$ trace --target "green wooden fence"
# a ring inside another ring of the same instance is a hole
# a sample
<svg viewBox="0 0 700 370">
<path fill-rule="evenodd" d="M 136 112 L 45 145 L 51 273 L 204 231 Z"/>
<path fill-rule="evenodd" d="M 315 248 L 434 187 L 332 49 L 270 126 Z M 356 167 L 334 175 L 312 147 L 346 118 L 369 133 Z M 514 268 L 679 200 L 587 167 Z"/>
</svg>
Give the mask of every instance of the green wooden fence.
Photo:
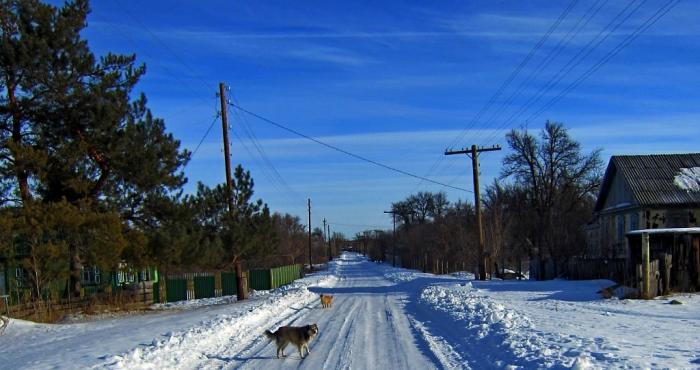
<svg viewBox="0 0 700 370">
<path fill-rule="evenodd" d="M 209 276 L 194 276 L 194 293 L 195 299 L 215 297 L 215 277 L 213 274 Z"/>
<path fill-rule="evenodd" d="M 167 302 L 174 302 L 183 300 L 187 300 L 187 278 L 171 278 L 169 277 L 165 279 L 166 285 L 166 298 Z"/>
<path fill-rule="evenodd" d="M 257 290 L 266 290 L 275 288 L 289 283 L 301 277 L 301 265 L 296 264 L 294 265 L 290 265 L 267 269 L 251 269 L 250 271 L 249 282 L 250 288 Z"/>
<path fill-rule="evenodd" d="M 222 293 L 224 296 L 237 295 L 237 282 L 235 272 L 221 272 Z"/>
</svg>

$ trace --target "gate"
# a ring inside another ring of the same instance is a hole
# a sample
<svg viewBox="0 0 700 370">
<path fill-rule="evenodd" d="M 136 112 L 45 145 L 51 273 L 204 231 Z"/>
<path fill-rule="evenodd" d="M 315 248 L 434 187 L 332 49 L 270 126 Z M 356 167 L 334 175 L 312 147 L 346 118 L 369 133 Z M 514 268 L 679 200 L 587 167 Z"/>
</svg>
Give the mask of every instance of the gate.
<svg viewBox="0 0 700 370">
<path fill-rule="evenodd" d="M 165 278 L 166 286 L 166 298 L 167 302 L 174 302 L 178 301 L 187 300 L 187 279 L 183 278 Z"/>
<path fill-rule="evenodd" d="M 194 276 L 194 291 L 195 299 L 215 297 L 215 278 L 212 274 L 211 276 Z"/>
<path fill-rule="evenodd" d="M 222 291 L 223 296 L 237 295 L 237 284 L 235 272 L 221 272 Z"/>
</svg>

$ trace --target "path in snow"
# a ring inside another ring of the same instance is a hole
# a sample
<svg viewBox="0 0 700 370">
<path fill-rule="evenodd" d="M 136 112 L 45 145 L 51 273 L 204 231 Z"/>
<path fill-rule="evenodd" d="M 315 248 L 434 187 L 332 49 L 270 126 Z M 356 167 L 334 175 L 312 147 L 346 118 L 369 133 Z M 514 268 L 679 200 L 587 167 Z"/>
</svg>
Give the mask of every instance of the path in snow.
<svg viewBox="0 0 700 370">
<path fill-rule="evenodd" d="M 472 369 L 665 368 L 700 368 L 700 294 L 675 296 L 684 305 L 669 305 L 667 300 L 635 301 L 603 300 L 594 292 L 612 283 L 608 281 L 474 281 L 463 276 L 437 276 L 370 262 L 356 254 L 346 253 L 324 270 L 273 290 L 256 292 L 245 302 L 156 313 L 74 324 L 46 325 L 13 320 L 0 341 L 0 368 L 25 369 L 74 369 L 78 368 L 137 369 L 411 369 Z M 293 345 L 286 348 L 287 358 L 277 360 L 275 345 L 261 334 L 267 329 L 274 330 L 283 325 L 304 325 L 319 324 L 320 333 L 310 345 L 311 354 L 302 361 Z M 335 295 L 333 308 L 321 309 L 318 298 L 320 293 Z M 193 301 L 184 306 L 204 304 L 209 301 Z"/>
<path fill-rule="evenodd" d="M 318 323 L 320 332 L 311 344 L 311 354 L 301 362 L 295 346 L 291 345 L 286 349 L 287 359 L 276 359 L 276 346 L 263 336 L 259 336 L 248 346 L 236 354 L 222 357 L 220 362 L 203 363 L 199 368 L 250 369 L 285 369 L 292 368 L 315 369 L 429 369 L 441 367 L 429 345 L 412 325 L 405 311 L 407 293 L 383 277 L 383 268 L 352 254 L 345 254 L 334 266 L 334 273 L 339 279 L 335 286 L 308 288 L 315 293 L 332 294 L 335 298 L 331 309 L 321 309 L 318 301 L 314 302 L 312 308 L 298 315 L 291 315 L 270 328 L 274 330 L 278 325 L 291 325 L 300 326 L 313 323 Z"/>
</svg>

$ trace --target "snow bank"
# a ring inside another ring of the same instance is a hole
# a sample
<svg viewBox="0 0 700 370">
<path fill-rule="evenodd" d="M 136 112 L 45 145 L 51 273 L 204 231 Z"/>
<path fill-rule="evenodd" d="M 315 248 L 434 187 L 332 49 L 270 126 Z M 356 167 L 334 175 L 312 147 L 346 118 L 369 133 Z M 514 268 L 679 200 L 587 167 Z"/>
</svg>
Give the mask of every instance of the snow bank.
<svg viewBox="0 0 700 370">
<path fill-rule="evenodd" d="M 450 274 L 452 276 L 457 278 L 470 280 L 474 280 L 476 279 L 475 274 L 471 272 L 459 271 L 458 272 L 454 272 Z"/>
<path fill-rule="evenodd" d="M 674 184 L 681 189 L 688 191 L 700 191 L 700 167 L 693 167 L 691 168 L 681 168 L 678 174 L 674 178 Z"/>
<path fill-rule="evenodd" d="M 318 295 L 307 290 L 310 285 L 324 285 L 331 284 L 334 278 L 326 274 L 312 275 L 288 285 L 268 291 L 259 291 L 251 294 L 251 300 L 231 306 L 230 314 L 221 314 L 185 331 L 167 333 L 160 338 L 153 339 L 152 343 L 138 347 L 124 354 L 112 357 L 99 367 L 111 369 L 178 369 L 191 368 L 205 360 L 218 356 L 222 353 L 236 353 L 243 349 L 266 329 L 273 329 L 280 324 L 280 317 L 293 318 L 301 314 L 318 300 Z"/>
<path fill-rule="evenodd" d="M 397 272 L 384 273 L 384 278 L 395 283 L 409 282 L 417 278 L 417 273 L 413 272 L 401 271 Z"/>
<path fill-rule="evenodd" d="M 192 309 L 207 306 L 223 304 L 228 304 L 233 303 L 237 301 L 237 296 L 223 296 L 221 297 L 206 298 L 191 300 L 186 300 L 173 302 L 153 304 L 149 307 L 154 310 L 181 309 Z"/>
<path fill-rule="evenodd" d="M 469 362 L 477 367 L 492 368 L 544 368 L 559 367 L 587 369 L 590 365 L 590 356 L 582 352 L 568 351 L 560 346 L 552 345 L 537 331 L 533 322 L 530 318 L 487 297 L 469 283 L 429 286 L 422 291 L 419 298 L 421 303 L 453 320 L 457 324 L 459 333 L 450 340 L 459 347 L 471 349 Z M 472 350 L 476 344 L 478 351 Z"/>
</svg>

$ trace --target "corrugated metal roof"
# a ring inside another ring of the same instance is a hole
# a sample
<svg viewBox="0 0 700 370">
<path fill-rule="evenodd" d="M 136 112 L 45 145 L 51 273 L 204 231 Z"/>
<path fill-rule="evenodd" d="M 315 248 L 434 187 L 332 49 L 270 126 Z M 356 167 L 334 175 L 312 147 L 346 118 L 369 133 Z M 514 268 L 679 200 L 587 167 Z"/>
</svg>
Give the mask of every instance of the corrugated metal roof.
<svg viewBox="0 0 700 370">
<path fill-rule="evenodd" d="M 629 187 L 636 204 L 642 206 L 668 206 L 689 205 L 696 206 L 700 205 L 700 191 L 691 191 L 683 189 L 674 183 L 674 179 L 680 172 L 682 168 L 700 167 L 700 153 L 682 154 L 630 155 L 612 156 L 606 172 L 596 206 L 594 211 L 600 211 L 612 182 L 612 177 L 617 174 L 623 178 Z"/>
</svg>

